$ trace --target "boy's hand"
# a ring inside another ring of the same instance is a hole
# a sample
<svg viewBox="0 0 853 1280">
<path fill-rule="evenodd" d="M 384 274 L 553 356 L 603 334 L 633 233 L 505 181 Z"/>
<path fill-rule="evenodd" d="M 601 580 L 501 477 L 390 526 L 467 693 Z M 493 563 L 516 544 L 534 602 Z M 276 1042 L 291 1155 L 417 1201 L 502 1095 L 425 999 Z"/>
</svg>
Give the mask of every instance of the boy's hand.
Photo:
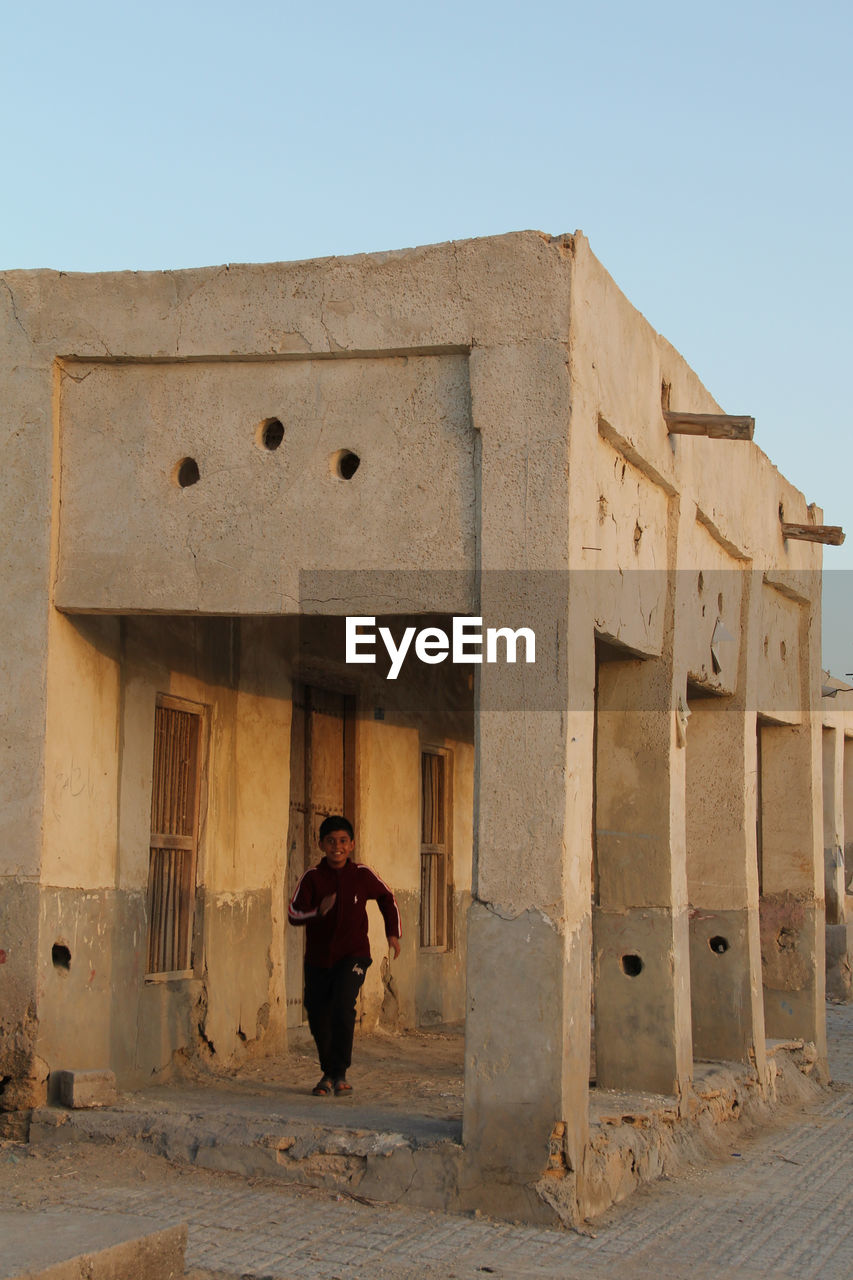
<svg viewBox="0 0 853 1280">
<path fill-rule="evenodd" d="M 332 909 L 336 901 L 336 893 L 332 893 L 324 897 L 321 901 L 318 908 L 318 914 L 322 917 L 326 916 Z"/>
<path fill-rule="evenodd" d="M 389 936 L 387 940 L 392 950 L 395 959 L 399 957 L 401 948 L 400 945 L 400 938 Z"/>
</svg>

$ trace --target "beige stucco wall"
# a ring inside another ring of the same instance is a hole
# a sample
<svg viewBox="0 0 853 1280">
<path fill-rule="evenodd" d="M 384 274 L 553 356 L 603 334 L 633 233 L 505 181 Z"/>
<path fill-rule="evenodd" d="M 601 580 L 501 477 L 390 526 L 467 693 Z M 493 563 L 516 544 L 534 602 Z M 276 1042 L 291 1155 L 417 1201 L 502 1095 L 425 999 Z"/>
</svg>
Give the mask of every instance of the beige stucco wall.
<svg viewBox="0 0 853 1280">
<path fill-rule="evenodd" d="M 230 360 L 128 364 L 78 362 L 65 368 L 61 381 L 62 515 L 56 599 L 61 608 L 250 614 L 298 612 L 300 574 L 319 567 L 414 570 L 428 564 L 445 569 L 465 569 L 473 558 L 475 487 L 466 357 L 451 354 L 427 356 Z M 334 459 L 343 448 L 356 452 L 362 464 L 349 482 L 335 474 Z M 276 450 L 265 449 L 257 437 L 262 422 L 279 419 L 285 438 Z M 202 479 L 183 489 L 173 479 L 180 460 L 194 457 Z"/>
<path fill-rule="evenodd" d="M 366 718 L 359 723 L 359 748 L 357 858 L 370 864 L 393 888 L 400 908 L 403 930 L 402 959 L 391 961 L 384 933 L 384 924 L 378 910 L 369 911 L 371 953 L 375 959 L 363 989 L 361 1009 L 365 1027 L 377 1023 L 390 1029 L 464 1021 L 465 920 L 470 899 L 473 828 L 473 744 L 427 732 L 416 725 L 395 725 Z M 424 951 L 419 944 L 420 879 L 420 749 L 429 746 L 447 750 L 452 779 L 452 819 L 451 861 L 454 890 L 453 926 L 446 951 Z"/>
<path fill-rule="evenodd" d="M 52 1069 L 97 1067 L 108 1061 L 129 1084 L 170 1066 L 176 1053 L 202 1052 L 212 1064 L 226 1067 L 252 1052 L 270 1053 L 286 1045 L 285 876 L 290 793 L 291 649 L 288 633 L 270 622 L 155 617 L 71 620 L 56 613 L 45 758 L 54 785 L 46 797 L 40 935 L 40 1055 Z M 376 962 L 365 987 L 361 1024 L 367 1028 L 380 1020 L 386 981 L 393 976 L 394 1005 L 385 1009 L 387 1025 L 399 1027 L 464 1018 L 464 923 L 470 892 L 473 801 L 472 744 L 440 733 L 441 715 L 413 720 L 413 706 L 424 699 L 415 679 L 397 700 L 376 684 L 373 692 L 386 702 L 389 720 L 373 721 L 365 699 L 358 720 L 357 800 L 359 852 L 396 890 L 404 920 L 405 957 L 389 975 L 381 916 L 371 911 L 371 941 Z M 145 979 L 146 923 L 154 711 L 157 694 L 168 694 L 205 710 L 194 978 L 157 982 Z M 456 931 L 446 953 L 426 955 L 418 947 L 420 745 L 441 746 L 451 753 L 456 781 L 452 799 Z M 52 964 L 54 943 L 71 951 L 70 968 Z M 74 1034 L 82 1016 L 89 1031 L 85 1038 Z"/>
<path fill-rule="evenodd" d="M 281 976 L 281 947 L 273 941 L 283 926 L 281 906 L 272 917 L 272 900 L 281 901 L 281 852 L 288 816 L 289 684 L 279 665 L 264 662 L 264 636 L 255 632 L 241 680 L 227 679 L 233 624 L 160 619 L 71 621 L 56 614 L 49 692 L 46 758 L 53 787 L 46 797 L 39 963 L 43 1013 L 39 1052 L 51 1066 L 93 1067 L 110 1060 L 126 1077 L 169 1066 L 173 1052 L 190 1044 L 194 1001 L 205 991 L 205 1009 L 198 1017 L 207 1037 L 226 1061 L 236 1048 L 239 1030 L 253 1042 L 271 1019 L 267 1008 L 258 1027 L 259 1010 L 270 1004 L 270 968 Z M 197 877 L 201 900 L 195 981 L 157 989 L 144 983 L 154 709 L 158 693 L 170 694 L 205 708 L 203 791 Z M 71 968 L 56 968 L 50 959 L 54 942 L 71 951 Z M 91 1032 L 86 1038 L 73 1034 L 81 1012 Z M 264 762 L 270 755 L 284 766 L 271 772 Z M 164 1018 L 171 1031 L 151 1037 Z"/>
<path fill-rule="evenodd" d="M 573 279 L 573 453 L 579 482 L 571 487 L 575 563 L 594 572 L 574 576 L 577 595 L 590 597 L 599 635 L 629 659 L 632 651 L 662 665 L 657 680 L 641 671 L 632 713 L 630 699 L 621 723 L 599 719 L 600 803 L 621 808 L 618 843 L 635 846 L 644 877 L 617 905 L 595 909 L 596 1052 L 605 1077 L 621 1085 L 644 1075 L 644 1088 L 659 1088 L 691 1070 L 689 1040 L 697 1057 L 732 1057 L 763 1064 L 766 1003 L 769 1035 L 787 1035 L 794 1024 L 823 1049 L 822 906 L 818 848 L 819 744 L 813 731 L 819 658 L 819 548 L 782 539 L 780 519 L 817 523 L 822 518 L 753 445 L 667 435 L 661 403 L 688 413 L 721 410 L 672 348 L 640 319 L 580 244 Z M 770 830 L 763 854 L 768 885 L 786 883 L 786 892 L 758 908 L 756 717 L 759 713 L 783 725 L 808 724 L 803 737 L 783 743 L 792 760 L 785 789 L 774 772 L 765 789 L 775 791 L 778 840 Z M 613 478 L 635 485 L 638 472 L 657 497 L 636 508 L 612 502 Z M 717 648 L 723 670 L 716 672 L 709 648 L 718 616 L 731 637 Z M 663 769 L 663 790 L 655 805 L 644 786 L 631 790 L 632 771 L 649 783 Z M 639 955 L 645 968 L 636 979 L 619 971 L 619 956 Z M 656 573 L 629 573 L 650 543 Z M 629 606 L 624 618 L 595 606 L 619 597 Z M 647 851 L 661 836 L 668 852 L 664 868 Z M 693 716 L 677 731 L 681 700 Z M 660 619 L 660 638 L 649 641 L 650 625 Z M 631 1047 L 619 1061 L 619 1034 Z M 614 560 L 620 571 L 617 588 L 609 574 Z M 601 1055 L 601 1034 L 616 1054 Z M 696 691 L 719 695 L 694 703 Z M 657 606 L 642 611 L 643 594 Z M 669 972 L 676 978 L 666 1005 Z M 723 406 L 730 412 L 744 412 L 749 406 Z M 595 455 L 609 465 L 595 472 Z M 655 735 L 661 745 L 647 759 Z"/>
</svg>

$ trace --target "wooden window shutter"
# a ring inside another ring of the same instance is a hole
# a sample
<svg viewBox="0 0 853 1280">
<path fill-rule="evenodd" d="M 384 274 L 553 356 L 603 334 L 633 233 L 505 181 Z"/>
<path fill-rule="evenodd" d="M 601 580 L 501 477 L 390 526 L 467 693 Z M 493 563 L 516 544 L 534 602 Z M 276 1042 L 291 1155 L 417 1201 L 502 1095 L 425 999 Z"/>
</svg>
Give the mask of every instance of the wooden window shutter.
<svg viewBox="0 0 853 1280">
<path fill-rule="evenodd" d="M 426 948 L 444 948 L 447 944 L 447 923 L 448 845 L 447 833 L 448 821 L 448 756 L 434 749 L 421 752 L 421 844 L 420 946 Z"/>
<path fill-rule="evenodd" d="M 147 973 L 189 974 L 192 968 L 192 939 L 195 900 L 202 714 L 173 699 L 161 698 L 155 710 L 154 748 L 148 896 L 149 916 L 147 959 Z"/>
</svg>

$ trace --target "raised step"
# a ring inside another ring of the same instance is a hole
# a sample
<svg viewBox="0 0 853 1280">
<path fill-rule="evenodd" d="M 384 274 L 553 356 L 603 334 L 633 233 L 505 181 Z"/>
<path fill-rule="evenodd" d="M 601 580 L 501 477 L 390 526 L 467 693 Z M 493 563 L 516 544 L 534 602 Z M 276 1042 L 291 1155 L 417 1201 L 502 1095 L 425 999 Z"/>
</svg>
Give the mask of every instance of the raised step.
<svg viewBox="0 0 853 1280">
<path fill-rule="evenodd" d="M 28 1211 L 0 1210 L 0 1280 L 81 1280 L 150 1280 L 177 1280 L 185 1274 L 185 1255 L 187 1228 L 185 1224 L 152 1232 L 149 1219 L 74 1210 L 40 1210 L 37 1219 Z"/>
</svg>

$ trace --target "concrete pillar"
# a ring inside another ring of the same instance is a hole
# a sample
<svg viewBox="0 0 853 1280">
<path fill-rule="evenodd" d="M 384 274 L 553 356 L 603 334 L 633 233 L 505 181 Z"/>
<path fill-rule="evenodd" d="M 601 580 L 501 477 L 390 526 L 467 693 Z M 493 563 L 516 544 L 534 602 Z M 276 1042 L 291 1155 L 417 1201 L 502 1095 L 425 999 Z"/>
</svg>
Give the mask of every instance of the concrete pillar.
<svg viewBox="0 0 853 1280">
<path fill-rule="evenodd" d="M 477 669 L 475 848 L 472 901 L 468 922 L 465 1094 L 463 1136 L 471 1169 L 471 1184 L 484 1182 L 500 1184 L 535 1202 L 530 1186 L 544 1173 L 554 1122 L 565 1123 L 564 1149 L 569 1170 L 580 1170 L 587 1135 L 589 1046 L 589 912 L 593 670 L 591 628 L 587 631 L 586 710 L 568 695 L 569 648 L 568 503 L 569 380 L 564 345 L 545 341 L 497 350 L 475 350 L 471 357 L 472 411 L 482 434 L 481 507 L 481 611 L 485 625 L 530 626 L 536 633 L 536 666 L 483 665 Z"/>
<path fill-rule="evenodd" d="M 842 775 L 842 808 L 843 828 L 841 834 L 841 841 L 844 852 L 844 864 L 845 894 L 849 893 L 849 888 L 853 879 L 853 738 L 845 735 L 843 742 Z M 845 904 L 845 918 L 849 918 L 849 904 Z"/>
<path fill-rule="evenodd" d="M 694 1057 L 707 1060 L 755 1061 L 761 1075 L 764 1067 L 765 1043 L 758 906 L 755 791 L 756 747 L 753 717 L 746 714 L 741 698 L 692 697 L 686 739 L 686 792 L 687 869 L 690 922 L 691 1001 Z"/>
<path fill-rule="evenodd" d="M 761 929 L 766 1033 L 773 1038 L 801 1037 L 816 1044 L 820 1058 L 825 1060 L 825 918 L 822 877 L 821 793 L 818 766 L 821 746 L 819 717 L 805 717 L 803 724 L 760 723 L 761 799 Z"/>
<path fill-rule="evenodd" d="M 599 661 L 597 690 L 596 791 L 596 875 L 594 920 L 596 1077 L 599 1087 L 674 1094 L 689 1080 L 692 1069 L 690 1021 L 688 934 L 684 857 L 683 752 L 676 746 L 671 661 L 664 659 Z"/>
<path fill-rule="evenodd" d="M 824 726 L 822 732 L 823 835 L 824 875 L 827 926 L 843 924 L 845 917 L 845 873 L 841 755 L 838 729 Z"/>
<path fill-rule="evenodd" d="M 0 429 L 4 463 L 0 491 L 0 510 L 5 546 L 3 588 L 0 594 L 0 732 L 4 764 L 0 777 L 0 1081 L 0 1111 L 28 1108 L 45 1102 L 46 1069 L 37 1052 L 40 971 L 49 970 L 52 939 L 40 939 L 40 883 L 42 868 L 42 820 L 45 792 L 44 743 L 49 586 L 51 579 L 53 410 L 51 361 L 44 351 L 33 348 L 22 321 L 10 286 L 0 291 L 0 362 L 4 367 L 3 411 Z"/>
<path fill-rule="evenodd" d="M 841 724 L 834 732 L 835 742 L 835 856 L 832 860 L 833 888 L 837 896 L 837 924 L 827 923 L 826 935 L 827 953 L 827 991 L 833 998 L 849 1001 L 853 996 L 853 898 L 848 892 L 853 868 L 853 828 L 853 739 L 846 737 L 844 725 L 851 722 L 849 709 Z M 830 896 L 827 892 L 827 909 L 829 917 Z M 826 827 L 825 829 L 825 860 L 827 853 Z M 825 807 L 827 798 L 825 789 L 824 795 Z M 826 771 L 823 782 L 826 788 Z"/>
</svg>

